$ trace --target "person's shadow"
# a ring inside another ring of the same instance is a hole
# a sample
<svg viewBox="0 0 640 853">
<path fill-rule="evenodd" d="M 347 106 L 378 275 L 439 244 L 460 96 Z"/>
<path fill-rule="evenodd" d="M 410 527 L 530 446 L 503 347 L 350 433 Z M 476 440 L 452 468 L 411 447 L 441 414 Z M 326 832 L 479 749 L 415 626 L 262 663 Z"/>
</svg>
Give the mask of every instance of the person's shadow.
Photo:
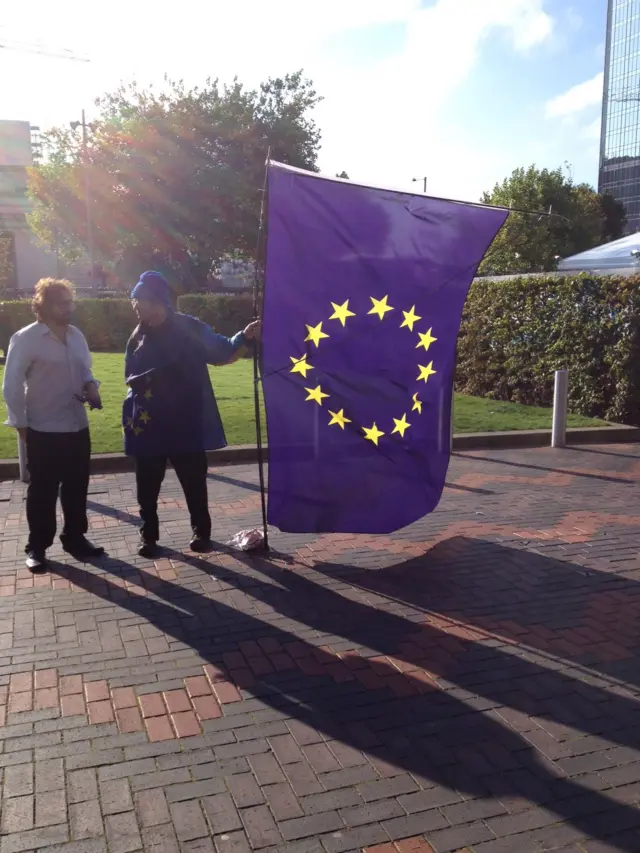
<svg viewBox="0 0 640 853">
<path fill-rule="evenodd" d="M 222 589 L 207 596 L 120 561 L 104 560 L 104 571 L 139 578 L 150 594 L 141 597 L 115 586 L 104 576 L 73 566 L 56 566 L 54 570 L 76 585 L 149 621 L 164 633 L 190 645 L 203 660 L 221 667 L 224 653 L 238 648 L 239 638 L 266 639 L 296 658 L 290 669 L 254 672 L 249 691 L 267 705 L 356 750 L 364 749 L 374 765 L 392 765 L 417 780 L 401 802 L 415 817 L 403 825 L 386 824 L 391 833 L 412 827 L 410 834 L 444 831 L 463 808 L 473 815 L 464 844 L 477 844 L 495 836 L 521 833 L 522 843 L 550 844 L 554 837 L 565 841 L 571 832 L 558 821 L 572 825 L 578 838 L 610 839 L 611 849 L 636 853 L 640 848 L 640 811 L 610 796 L 568 777 L 570 759 L 581 754 L 550 737 L 548 746 L 559 749 L 547 759 L 538 738 L 545 731 L 531 721 L 531 731 L 518 732 L 508 725 L 509 709 L 584 733 L 583 753 L 606 748 L 596 737 L 637 751 L 640 747 L 636 702 L 484 643 L 448 636 L 433 626 L 417 624 L 404 616 L 402 604 L 392 614 L 353 598 L 353 589 L 330 575 L 346 567 L 325 565 L 322 584 L 272 562 L 274 557 L 228 556 L 228 561 L 244 564 L 241 571 L 175 552 L 173 556 L 217 580 Z M 227 587 L 239 589 L 265 613 L 265 620 L 223 603 Z M 341 648 L 342 659 L 321 647 Z M 532 803 L 538 806 L 520 815 Z M 314 642 L 300 639 L 301 632 Z"/>
</svg>

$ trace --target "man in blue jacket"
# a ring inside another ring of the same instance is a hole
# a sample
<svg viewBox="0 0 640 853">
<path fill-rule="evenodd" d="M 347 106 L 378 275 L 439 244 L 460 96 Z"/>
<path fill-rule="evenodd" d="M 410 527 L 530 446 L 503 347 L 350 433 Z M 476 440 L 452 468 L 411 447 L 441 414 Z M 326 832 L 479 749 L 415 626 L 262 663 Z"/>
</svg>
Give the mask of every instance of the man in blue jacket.
<svg viewBox="0 0 640 853">
<path fill-rule="evenodd" d="M 204 552 L 211 548 L 211 521 L 208 506 L 206 451 L 226 446 L 225 434 L 209 376 L 208 364 L 219 365 L 233 360 L 247 343 L 259 337 L 260 324 L 257 320 L 231 338 L 224 337 L 196 318 L 173 312 L 169 284 L 159 272 L 146 271 L 132 292 L 132 304 L 140 322 L 126 346 L 125 376 L 129 391 L 123 406 L 123 419 L 125 454 L 135 457 L 137 494 L 142 522 L 139 555 L 151 558 L 156 555 L 159 536 L 157 501 L 168 461 L 173 466 L 184 493 L 190 515 L 193 535 L 190 545 L 193 551 Z"/>
</svg>

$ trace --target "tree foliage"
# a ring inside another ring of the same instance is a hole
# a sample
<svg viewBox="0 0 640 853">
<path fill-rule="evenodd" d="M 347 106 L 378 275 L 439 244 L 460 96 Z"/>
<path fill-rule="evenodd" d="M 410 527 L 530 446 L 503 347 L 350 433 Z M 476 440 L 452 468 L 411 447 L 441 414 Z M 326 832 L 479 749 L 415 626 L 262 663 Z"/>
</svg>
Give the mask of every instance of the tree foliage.
<svg viewBox="0 0 640 853">
<path fill-rule="evenodd" d="M 188 89 L 180 82 L 167 81 L 164 90 L 140 89 L 134 83 L 98 100 L 99 116 L 89 133 L 85 152 L 79 131 L 60 127 L 48 132 L 43 139 L 49 158 L 30 172 L 30 194 L 36 203 L 30 222 L 42 241 L 72 261 L 88 244 L 84 191 L 85 170 L 89 181 L 96 258 L 127 280 L 149 266 L 161 269 L 185 290 L 201 288 L 225 258 L 250 258 L 255 251 L 267 151 L 272 159 L 315 171 L 320 134 L 309 113 L 320 100 L 311 83 L 299 72 L 263 82 L 256 90 L 247 89 L 236 79 L 230 86 L 209 80 L 204 87 Z"/>
<path fill-rule="evenodd" d="M 512 213 L 484 259 L 480 272 L 488 274 L 503 274 L 523 272 L 538 272 L 555 270 L 558 257 L 567 257 L 623 235 L 626 218 L 623 205 L 608 195 L 599 195 L 587 184 L 574 184 L 571 178 L 560 168 L 554 170 L 538 169 L 532 165 L 527 169 L 519 168 L 490 192 L 485 192 L 481 200 L 486 203 L 524 210 L 551 214 L 538 216 L 516 212 Z"/>
</svg>

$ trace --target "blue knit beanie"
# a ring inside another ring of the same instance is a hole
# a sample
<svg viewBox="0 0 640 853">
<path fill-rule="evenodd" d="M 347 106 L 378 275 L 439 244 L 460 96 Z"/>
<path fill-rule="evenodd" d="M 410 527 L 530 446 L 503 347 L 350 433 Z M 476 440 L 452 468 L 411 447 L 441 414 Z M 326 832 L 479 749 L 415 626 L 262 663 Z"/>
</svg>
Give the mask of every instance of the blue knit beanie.
<svg viewBox="0 0 640 853">
<path fill-rule="evenodd" d="M 132 299 L 144 300 L 157 303 L 171 309 L 171 298 L 169 284 L 163 275 L 156 271 L 146 271 L 140 277 L 131 294 Z"/>
</svg>

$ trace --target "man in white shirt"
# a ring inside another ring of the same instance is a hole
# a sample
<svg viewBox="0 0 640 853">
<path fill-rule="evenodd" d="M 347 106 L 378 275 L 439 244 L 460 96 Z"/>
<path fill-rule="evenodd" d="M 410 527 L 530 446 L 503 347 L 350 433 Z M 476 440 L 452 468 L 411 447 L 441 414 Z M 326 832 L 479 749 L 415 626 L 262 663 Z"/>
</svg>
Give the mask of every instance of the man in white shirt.
<svg viewBox="0 0 640 853">
<path fill-rule="evenodd" d="M 26 504 L 29 535 L 26 564 L 31 571 L 46 570 L 46 551 L 53 543 L 56 531 L 56 505 L 59 492 L 65 526 L 60 537 L 65 550 L 78 559 L 85 560 L 101 555 L 104 550 L 93 545 L 86 538 L 88 527 L 86 507 L 90 468 L 91 445 L 85 402 L 93 408 L 102 408 L 97 384 L 91 372 L 92 359 L 85 337 L 70 321 L 74 308 L 73 286 L 65 280 L 41 279 L 36 286 L 33 308 L 37 321 L 14 334 L 11 340 L 5 366 L 3 393 L 8 411 L 7 425 L 14 427 L 26 443 L 30 479 Z"/>
</svg>

